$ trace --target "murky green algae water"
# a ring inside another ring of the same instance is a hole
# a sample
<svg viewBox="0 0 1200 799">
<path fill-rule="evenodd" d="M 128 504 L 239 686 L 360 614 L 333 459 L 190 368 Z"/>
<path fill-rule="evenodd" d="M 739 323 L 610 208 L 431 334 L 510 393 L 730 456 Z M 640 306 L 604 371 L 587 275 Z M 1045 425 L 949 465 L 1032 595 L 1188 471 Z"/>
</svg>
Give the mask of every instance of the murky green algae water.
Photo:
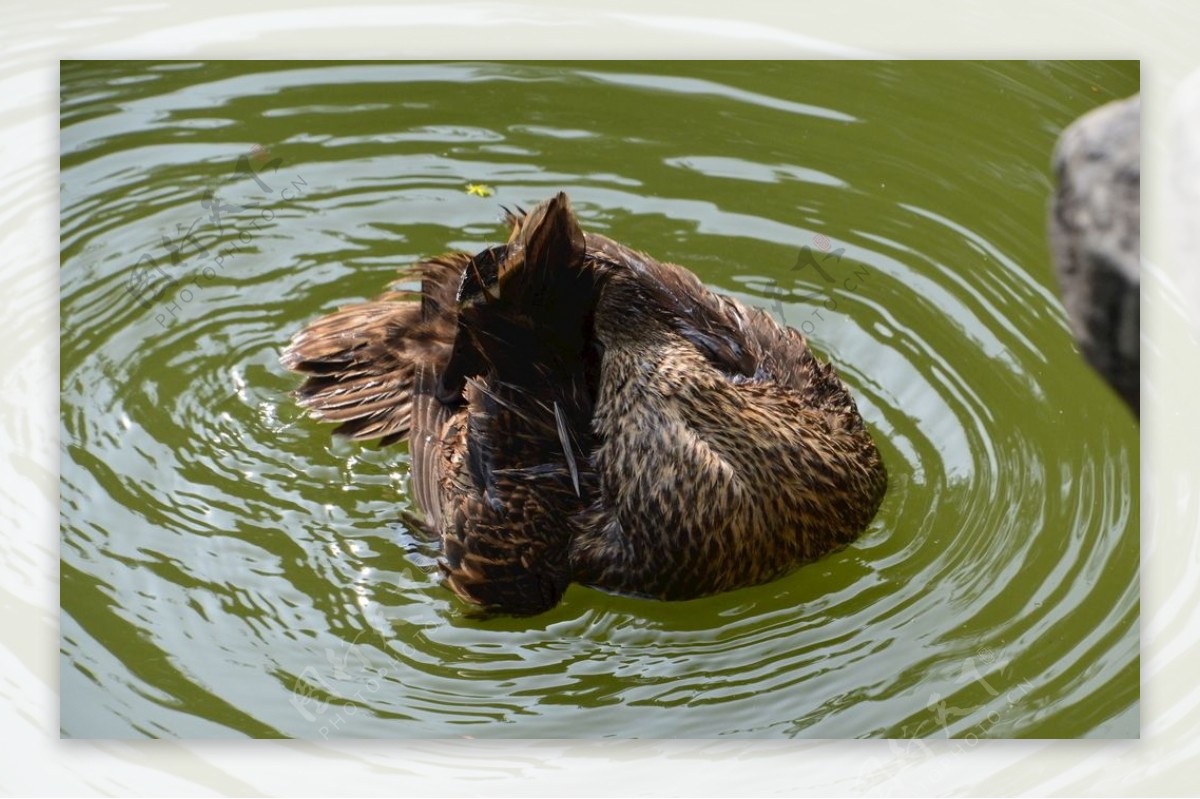
<svg viewBox="0 0 1200 799">
<path fill-rule="evenodd" d="M 1137 63 L 875 63 L 339 64 L 64 63 L 62 67 L 61 287 L 61 723 L 63 736 L 712 737 L 1038 737 L 1138 735 L 1139 429 L 1073 348 L 1053 283 L 1044 231 L 1051 148 L 1059 131 L 1082 111 L 1138 90 Z M 710 286 L 760 306 L 803 331 L 852 386 L 891 472 L 891 488 L 876 522 L 854 546 L 766 585 L 681 604 L 632 599 L 573 585 L 559 608 L 533 619 L 473 619 L 430 572 L 436 553 L 403 527 L 409 460 L 404 446 L 380 450 L 338 441 L 299 413 L 286 394 L 297 382 L 277 365 L 278 350 L 305 320 L 377 293 L 401 264 L 452 248 L 477 249 L 504 239 L 500 205 L 530 205 L 565 188 L 586 227 L 695 270 Z"/>
</svg>

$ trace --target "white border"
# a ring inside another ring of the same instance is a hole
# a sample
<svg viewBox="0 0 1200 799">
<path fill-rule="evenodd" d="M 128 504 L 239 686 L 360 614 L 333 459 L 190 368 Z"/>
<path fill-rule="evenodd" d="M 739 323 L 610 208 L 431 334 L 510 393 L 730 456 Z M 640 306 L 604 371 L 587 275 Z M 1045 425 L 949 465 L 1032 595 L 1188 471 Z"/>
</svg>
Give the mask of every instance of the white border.
<svg viewBox="0 0 1200 799">
<path fill-rule="evenodd" d="M 943 2 L 871 3 L 672 2 L 652 12 L 643 0 L 608 0 L 591 4 L 467 3 L 325 6 L 273 0 L 257 3 L 211 0 L 202 4 L 139 2 L 104 7 L 81 1 L 6 7 L 0 38 L 0 193 L 0 316 L 6 327 L 0 342 L 0 441 L 6 456 L 0 463 L 0 706 L 4 745 L 0 794 L 248 795 L 388 794 L 598 795 L 875 794 L 1177 794 L 1195 791 L 1194 766 L 1200 749 L 1200 612 L 1197 546 L 1200 367 L 1194 316 L 1198 298 L 1174 287 L 1197 285 L 1168 254 L 1167 214 L 1200 230 L 1196 211 L 1170 193 L 1174 149 L 1200 141 L 1196 114 L 1171 116 L 1173 103 L 1196 108 L 1196 79 L 1189 100 L 1176 94 L 1196 65 L 1200 8 L 1186 0 L 1156 2 Z M 555 57 L 857 57 L 871 54 L 910 57 L 1130 57 L 1144 60 L 1144 339 L 1143 742 L 984 742 L 958 755 L 948 746 L 937 758 L 877 742 L 626 742 L 124 743 L 60 742 L 57 737 L 57 440 L 54 416 L 57 361 L 57 134 L 58 59 L 64 57 Z M 863 783 L 862 762 L 878 761 L 877 781 Z M 1181 122 L 1185 139 L 1171 139 L 1171 122 Z M 1185 254 L 1200 271 L 1195 247 Z"/>
</svg>

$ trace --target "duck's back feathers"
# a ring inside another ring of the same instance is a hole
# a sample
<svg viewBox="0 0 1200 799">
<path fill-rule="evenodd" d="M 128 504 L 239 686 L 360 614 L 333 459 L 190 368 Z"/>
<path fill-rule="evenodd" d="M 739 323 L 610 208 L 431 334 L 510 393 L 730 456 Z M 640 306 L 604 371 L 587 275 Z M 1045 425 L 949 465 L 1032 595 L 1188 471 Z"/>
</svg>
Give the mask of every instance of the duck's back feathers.
<svg viewBox="0 0 1200 799">
<path fill-rule="evenodd" d="M 646 294 L 643 301 L 668 321 L 677 333 L 692 344 L 714 367 L 733 379 L 770 383 L 803 393 L 814 406 L 841 412 L 850 396 L 830 364 L 823 364 L 813 355 L 804 336 L 793 328 L 781 325 L 764 310 L 748 307 L 734 299 L 709 290 L 691 271 L 673 264 L 661 262 L 600 235 L 587 234 L 588 257 L 630 267 L 638 285 Z"/>
</svg>

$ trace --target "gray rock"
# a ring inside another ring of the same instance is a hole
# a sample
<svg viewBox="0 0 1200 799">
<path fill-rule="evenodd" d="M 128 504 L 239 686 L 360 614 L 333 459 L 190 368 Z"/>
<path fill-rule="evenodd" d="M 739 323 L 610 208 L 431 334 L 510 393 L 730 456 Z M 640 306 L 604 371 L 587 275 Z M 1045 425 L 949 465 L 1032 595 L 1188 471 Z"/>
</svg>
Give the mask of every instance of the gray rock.
<svg viewBox="0 0 1200 799">
<path fill-rule="evenodd" d="M 1054 155 L 1054 170 L 1058 186 L 1052 202 L 1049 227 L 1050 239 L 1059 285 L 1074 334 L 1084 356 L 1127 402 L 1135 414 L 1139 414 L 1140 352 L 1140 96 L 1136 96 L 1097 108 L 1072 123 L 1060 137 Z"/>
</svg>

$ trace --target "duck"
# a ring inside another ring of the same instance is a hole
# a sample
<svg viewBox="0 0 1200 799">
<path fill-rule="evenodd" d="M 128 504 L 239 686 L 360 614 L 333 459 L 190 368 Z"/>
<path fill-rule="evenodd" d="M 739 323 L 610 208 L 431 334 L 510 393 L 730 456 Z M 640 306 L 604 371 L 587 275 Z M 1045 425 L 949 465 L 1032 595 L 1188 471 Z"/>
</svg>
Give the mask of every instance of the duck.
<svg viewBox="0 0 1200 799">
<path fill-rule="evenodd" d="M 401 270 L 399 279 L 373 300 L 340 308 L 298 330 L 281 354 L 281 365 L 305 378 L 292 396 L 311 418 L 339 425 L 333 433 L 359 441 L 408 442 L 417 522 L 440 540 L 442 581 L 458 598 L 487 612 L 530 616 L 556 607 L 571 582 L 621 594 L 665 600 L 688 600 L 770 581 L 855 541 L 874 519 L 885 493 L 888 474 L 850 391 L 831 365 L 816 358 L 802 334 L 734 298 L 709 290 L 693 273 L 581 228 L 568 196 L 561 192 L 531 209 L 504 212 L 511 233 L 503 245 L 438 255 Z"/>
</svg>

